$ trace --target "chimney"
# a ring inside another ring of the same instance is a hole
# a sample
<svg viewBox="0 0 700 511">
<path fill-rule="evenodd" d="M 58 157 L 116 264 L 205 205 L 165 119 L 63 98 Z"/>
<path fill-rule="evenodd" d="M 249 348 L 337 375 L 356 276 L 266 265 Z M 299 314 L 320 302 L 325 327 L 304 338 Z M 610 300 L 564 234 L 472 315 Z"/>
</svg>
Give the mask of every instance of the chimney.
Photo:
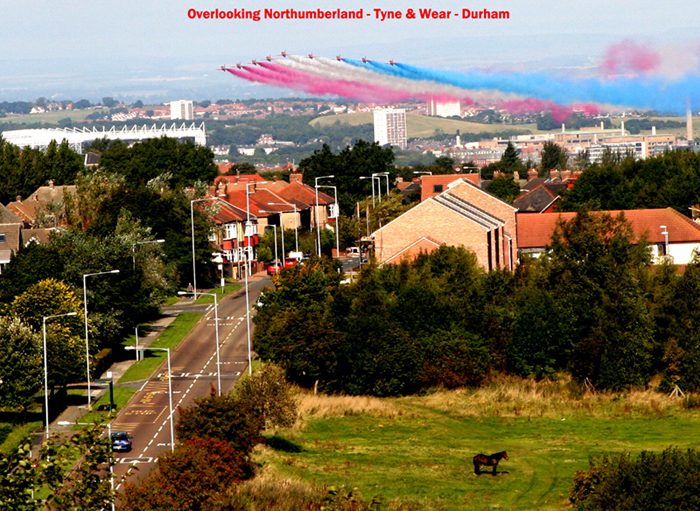
<svg viewBox="0 0 700 511">
<path fill-rule="evenodd" d="M 493 177 L 494 179 L 500 177 L 504 175 L 502 171 L 498 170 L 497 170 L 493 172 Z"/>
<path fill-rule="evenodd" d="M 621 121 L 621 136 L 625 136 L 625 125 L 624 121 Z"/>
<path fill-rule="evenodd" d="M 303 184 L 303 174 L 301 173 L 291 173 L 290 176 L 290 182 L 297 182 Z"/>
<path fill-rule="evenodd" d="M 604 123 L 602 120 L 600 126 L 601 130 L 604 130 Z"/>
<path fill-rule="evenodd" d="M 50 189 L 54 189 L 54 180 L 52 179 L 51 178 L 48 182 L 49 187 Z"/>
<path fill-rule="evenodd" d="M 273 176 L 273 183 L 277 183 L 278 182 L 278 178 L 277 176 Z"/>
<path fill-rule="evenodd" d="M 571 175 L 571 171 L 562 169 L 561 172 L 561 177 L 562 181 L 569 179 Z"/>
<path fill-rule="evenodd" d="M 562 133 L 565 133 L 565 123 L 562 123 Z"/>
<path fill-rule="evenodd" d="M 31 199 L 36 202 L 37 200 L 38 202 L 38 195 L 39 194 L 36 193 L 32 194 L 32 195 Z"/>
<path fill-rule="evenodd" d="M 550 179 L 560 178 L 560 172 L 556 169 L 551 169 L 550 172 Z"/>
<path fill-rule="evenodd" d="M 538 177 L 538 172 L 536 169 L 532 168 L 533 169 L 529 169 L 527 175 L 528 181 L 530 180 Z"/>
<path fill-rule="evenodd" d="M 403 178 L 404 177 L 398 176 L 396 178 L 396 183 L 402 183 L 404 181 Z"/>
<path fill-rule="evenodd" d="M 652 126 L 652 136 L 655 135 L 656 135 L 656 126 Z"/>
<path fill-rule="evenodd" d="M 692 116 L 692 112 L 689 98 L 688 97 L 687 102 L 686 118 L 687 128 L 687 137 L 688 141 L 693 140 L 693 131 Z"/>
<path fill-rule="evenodd" d="M 22 200 L 22 196 L 21 195 L 17 195 L 16 198 L 16 202 L 20 202 L 21 204 Z"/>
<path fill-rule="evenodd" d="M 518 171 L 514 171 L 513 176 L 514 181 L 519 181 L 520 179 L 519 173 Z"/>
</svg>

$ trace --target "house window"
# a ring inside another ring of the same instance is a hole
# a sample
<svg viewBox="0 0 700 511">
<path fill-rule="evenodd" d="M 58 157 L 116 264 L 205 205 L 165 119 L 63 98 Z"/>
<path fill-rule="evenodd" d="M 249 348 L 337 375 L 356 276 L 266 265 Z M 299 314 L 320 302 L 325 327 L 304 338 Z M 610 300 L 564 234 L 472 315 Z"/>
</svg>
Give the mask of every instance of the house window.
<svg viewBox="0 0 700 511">
<path fill-rule="evenodd" d="M 225 232 L 224 239 L 233 239 L 237 238 L 237 226 L 234 222 L 229 224 L 225 224 Z"/>
<path fill-rule="evenodd" d="M 443 192 L 443 185 L 441 184 L 437 184 L 433 186 L 433 189 L 434 193 L 439 193 Z"/>
<path fill-rule="evenodd" d="M 5 243 L 6 241 L 6 234 L 2 233 L 4 234 L 0 234 L 0 243 Z"/>
</svg>

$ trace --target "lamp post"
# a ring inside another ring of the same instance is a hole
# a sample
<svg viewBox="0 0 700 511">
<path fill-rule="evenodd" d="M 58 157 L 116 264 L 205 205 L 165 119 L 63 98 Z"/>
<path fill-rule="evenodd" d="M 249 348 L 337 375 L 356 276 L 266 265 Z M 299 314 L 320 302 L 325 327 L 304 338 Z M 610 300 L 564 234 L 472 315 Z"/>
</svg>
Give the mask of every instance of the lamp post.
<svg viewBox="0 0 700 511">
<path fill-rule="evenodd" d="M 68 316 L 73 316 L 77 315 L 77 311 L 68 313 L 43 317 L 43 347 L 44 369 L 44 378 L 45 410 L 46 426 L 45 431 L 47 441 L 49 438 L 49 423 L 50 425 L 49 412 L 48 387 L 48 374 L 47 351 L 47 339 L 46 320 L 54 318 Z"/>
<path fill-rule="evenodd" d="M 294 212 L 295 218 L 295 249 L 297 253 L 299 251 L 298 242 L 298 222 L 297 209 L 296 204 L 292 204 L 294 210 L 287 210 L 279 212 L 281 216 L 283 213 Z M 282 230 L 283 252 L 284 250 L 284 223 L 282 215 L 281 217 Z M 280 203 L 268 203 L 268 205 L 279 206 L 288 206 L 288 204 Z"/>
<path fill-rule="evenodd" d="M 135 271 L 135 264 L 136 246 L 138 245 L 145 244 L 160 243 L 164 243 L 166 239 L 160 239 L 156 240 L 148 241 L 137 242 L 132 245 L 132 266 Z"/>
<path fill-rule="evenodd" d="M 332 185 L 320 185 L 319 188 L 331 188 L 334 190 L 335 206 L 336 211 L 335 212 L 336 234 L 336 253 L 338 258 L 340 257 L 339 244 L 339 211 L 337 191 L 337 187 Z"/>
<path fill-rule="evenodd" d="M 193 299 L 196 300 L 197 296 L 196 273 L 195 252 L 195 242 L 194 219 L 193 204 L 196 202 L 200 202 L 210 200 L 219 200 L 219 197 L 210 197 L 206 198 L 196 199 L 190 201 L 191 217 L 191 234 L 192 254 L 193 276 L 193 290 L 194 292 Z"/>
<path fill-rule="evenodd" d="M 661 225 L 660 228 L 663 229 L 662 234 L 664 235 L 665 241 L 664 249 L 665 253 L 664 255 L 667 256 L 669 255 L 669 233 L 666 225 Z"/>
<path fill-rule="evenodd" d="M 276 211 L 269 211 L 261 210 L 261 213 L 274 214 L 278 214 L 280 217 L 281 230 L 282 252 L 283 255 L 282 260 L 282 266 L 284 269 L 284 261 L 286 257 L 285 245 L 284 238 L 284 227 L 282 215 L 282 212 Z M 277 245 L 276 230 L 276 226 L 272 226 L 275 227 L 275 259 L 277 259 Z"/>
<path fill-rule="evenodd" d="M 200 296 L 205 295 L 214 297 L 215 313 L 215 321 L 216 343 L 217 372 L 217 380 L 218 388 L 217 395 L 221 397 L 221 366 L 220 359 L 219 336 L 219 330 L 218 307 L 218 301 L 216 293 L 200 293 Z M 182 295 L 193 294 L 188 292 L 183 291 L 179 291 L 178 294 Z"/>
<path fill-rule="evenodd" d="M 114 477 L 112 455 L 112 444 L 111 423 L 108 422 L 106 425 L 108 430 L 108 438 L 110 442 L 109 450 L 110 454 L 109 466 L 110 472 L 110 484 L 112 495 L 110 500 L 111 510 L 113 511 L 115 510 L 114 497 Z M 60 421 L 56 424 L 63 426 L 68 426 L 74 423 L 67 421 Z M 77 422 L 73 424 L 79 425 L 92 426 L 96 423 L 89 423 Z"/>
<path fill-rule="evenodd" d="M 249 374 L 252 374 L 251 338 L 250 319 L 250 305 L 249 294 L 248 271 L 248 262 L 250 250 L 252 248 L 250 243 L 248 243 L 247 250 L 244 250 L 244 257 L 246 266 L 245 277 L 246 312 L 247 337 L 249 370 Z M 250 202 L 249 198 L 250 196 L 249 187 L 251 184 L 255 185 L 256 181 L 251 183 L 246 183 L 246 210 L 247 214 L 246 231 L 251 227 L 250 222 Z M 266 180 L 261 182 L 256 182 L 259 184 L 267 184 Z"/>
<path fill-rule="evenodd" d="M 317 255 L 321 258 L 321 251 L 320 228 L 319 209 L 318 184 L 318 180 L 323 179 L 331 179 L 335 177 L 334 175 L 329 175 L 327 176 L 320 176 L 315 178 L 316 212 L 316 220 L 317 240 L 318 244 L 317 245 Z"/>
<path fill-rule="evenodd" d="M 381 180 L 380 176 L 384 176 L 386 179 L 386 192 L 387 198 L 389 195 L 389 172 L 384 172 L 372 174 L 372 176 L 378 176 L 381 182 Z"/>
<path fill-rule="evenodd" d="M 166 348 L 154 347 L 149 346 L 141 348 L 143 350 L 147 349 L 154 350 L 166 351 L 167 355 L 168 378 L 169 398 L 169 412 L 170 426 L 171 444 L 171 448 L 174 452 L 175 444 L 174 427 L 173 418 L 172 389 L 171 371 L 171 367 L 170 348 Z M 136 348 L 133 346 L 128 346 L 123 349 L 128 350 L 133 350 Z"/>
<path fill-rule="evenodd" d="M 88 405 L 89 409 L 91 406 L 91 400 L 92 398 L 91 393 L 90 370 L 89 336 L 88 320 L 87 297 L 86 285 L 87 277 L 108 274 L 120 273 L 120 270 L 116 269 L 109 271 L 83 274 L 84 302 L 85 328 L 86 352 L 86 369 L 87 383 Z"/>
</svg>

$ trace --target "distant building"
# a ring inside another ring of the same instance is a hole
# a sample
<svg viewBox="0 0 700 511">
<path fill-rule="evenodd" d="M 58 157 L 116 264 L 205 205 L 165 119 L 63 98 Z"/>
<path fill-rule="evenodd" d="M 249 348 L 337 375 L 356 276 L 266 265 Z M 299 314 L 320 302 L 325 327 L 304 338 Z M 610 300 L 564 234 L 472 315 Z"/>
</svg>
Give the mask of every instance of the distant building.
<svg viewBox="0 0 700 511">
<path fill-rule="evenodd" d="M 407 148 L 406 114 L 404 109 L 396 109 L 388 108 L 374 110 L 374 138 L 381 146 L 388 144 L 404 149 Z"/>
<path fill-rule="evenodd" d="M 461 116 L 461 106 L 459 101 L 442 102 L 435 100 L 430 100 L 428 103 L 428 115 L 444 117 Z"/>
<path fill-rule="evenodd" d="M 190 120 L 194 118 L 194 114 L 193 101 L 187 100 L 179 100 L 175 101 L 170 101 L 170 107 L 171 111 L 170 114 L 170 120 Z"/>
</svg>

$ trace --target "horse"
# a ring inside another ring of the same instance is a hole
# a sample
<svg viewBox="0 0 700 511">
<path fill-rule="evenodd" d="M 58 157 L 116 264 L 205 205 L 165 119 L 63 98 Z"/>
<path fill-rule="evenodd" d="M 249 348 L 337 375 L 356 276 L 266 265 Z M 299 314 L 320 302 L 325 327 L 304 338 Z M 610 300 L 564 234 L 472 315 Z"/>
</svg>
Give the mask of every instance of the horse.
<svg viewBox="0 0 700 511">
<path fill-rule="evenodd" d="M 503 459 L 508 460 L 509 458 L 505 450 L 498 453 L 492 454 L 489 456 L 482 454 L 475 455 L 473 459 L 474 467 L 474 472 L 476 475 L 480 475 L 480 466 L 488 466 L 493 467 L 492 475 L 495 476 L 497 467 L 500 460 Z"/>
</svg>

